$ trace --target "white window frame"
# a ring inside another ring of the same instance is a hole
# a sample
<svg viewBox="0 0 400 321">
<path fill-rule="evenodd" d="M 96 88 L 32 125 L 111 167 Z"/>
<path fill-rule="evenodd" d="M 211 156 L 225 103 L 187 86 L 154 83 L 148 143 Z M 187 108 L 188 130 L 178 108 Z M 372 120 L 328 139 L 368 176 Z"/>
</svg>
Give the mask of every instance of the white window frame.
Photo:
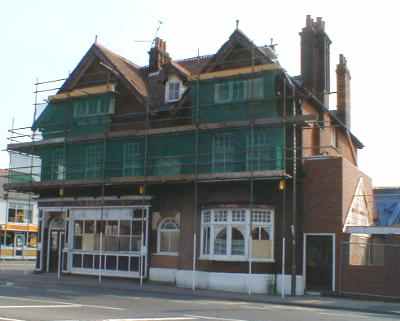
<svg viewBox="0 0 400 321">
<path fill-rule="evenodd" d="M 123 176 L 139 176 L 143 168 L 142 160 L 143 156 L 141 152 L 141 143 L 138 141 L 134 142 L 130 142 L 123 145 L 123 166 L 122 170 L 123 172 Z"/>
<path fill-rule="evenodd" d="M 73 102 L 73 117 L 76 118 L 81 118 L 97 116 L 102 116 L 112 114 L 114 113 L 115 105 L 115 101 L 114 97 L 112 97 L 107 107 L 106 105 L 106 110 L 102 110 L 102 107 L 101 100 L 97 101 L 97 102 L 96 106 L 89 104 L 89 102 L 83 98 L 79 98 L 81 99 Z M 90 111 L 90 107 L 94 108 L 94 111 Z"/>
<path fill-rule="evenodd" d="M 90 145 L 86 146 L 85 153 L 85 163 L 84 174 L 85 178 L 98 178 L 102 174 L 104 162 L 104 147 L 98 144 L 92 144 L 94 145 Z"/>
<path fill-rule="evenodd" d="M 212 151 L 212 159 L 211 163 L 213 172 L 233 172 L 235 163 L 234 162 L 235 150 L 234 137 L 233 133 L 219 133 L 213 136 Z"/>
<path fill-rule="evenodd" d="M 273 208 L 253 208 L 253 215 L 257 212 L 263 212 L 270 217 L 270 222 L 255 222 L 252 220 L 250 229 L 250 208 L 214 208 L 212 209 L 204 209 L 201 213 L 201 229 L 200 252 L 200 259 L 204 260 L 225 261 L 247 261 L 251 260 L 253 262 L 275 262 L 274 240 L 275 220 L 274 222 L 275 212 Z M 264 227 L 269 232 L 270 236 L 272 250 L 272 254 L 270 258 L 249 257 L 249 253 L 252 237 L 251 230 L 256 227 Z M 241 231 L 244 237 L 244 255 L 232 255 L 232 228 L 236 228 Z M 214 253 L 214 246 L 215 238 L 219 231 L 226 226 L 227 229 L 227 249 L 226 254 L 222 255 Z M 204 230 L 209 227 L 210 238 L 209 253 L 204 253 Z M 233 213 L 236 211 L 243 211 L 244 215 L 244 220 L 236 221 L 233 220 Z M 216 215 L 220 211 L 226 211 L 227 215 L 226 220 L 216 220 Z M 209 214 L 210 220 L 206 222 L 204 216 Z"/>
<path fill-rule="evenodd" d="M 217 104 L 233 103 L 237 103 L 248 100 L 257 100 L 264 99 L 264 77 L 256 77 L 258 78 L 225 80 L 215 84 L 214 87 L 214 102 Z M 235 97 L 235 86 L 242 86 L 243 94 L 244 95 Z M 221 97 L 220 92 L 222 86 L 226 86 L 228 91 L 227 97 Z"/>
<path fill-rule="evenodd" d="M 226 81 L 222 82 L 215 84 L 214 95 L 214 102 L 218 104 L 222 104 L 231 102 L 232 101 L 233 89 L 233 82 L 231 81 Z M 228 97 L 226 98 L 221 97 L 220 92 L 220 88 L 223 86 L 228 86 Z"/>
<path fill-rule="evenodd" d="M 173 231 L 178 233 L 178 237 L 180 238 L 180 227 L 175 218 L 171 217 L 165 217 L 159 224 L 157 230 L 157 255 L 161 255 L 178 256 L 178 251 L 174 252 L 168 251 L 162 251 L 161 248 L 161 233 L 164 232 L 169 232 Z M 165 229 L 165 230 L 162 228 L 165 222 L 169 221 L 173 222 L 176 226 L 176 230 Z"/>
<path fill-rule="evenodd" d="M 9 201 L 7 203 L 6 220 L 6 224 L 13 224 L 20 225 L 33 224 L 33 204 L 26 203 L 22 203 L 17 201 Z M 15 211 L 15 221 L 17 217 L 17 211 L 19 210 L 23 210 L 24 216 L 24 222 L 13 222 L 9 221 L 9 209 L 14 209 Z M 30 222 L 29 220 L 27 220 L 29 211 L 31 212 L 30 218 Z"/>
<path fill-rule="evenodd" d="M 165 91 L 165 102 L 167 102 L 167 103 L 179 101 L 181 97 L 182 91 L 183 86 L 181 81 L 176 79 L 172 79 L 167 81 Z M 178 88 L 174 88 L 173 92 L 171 89 L 172 84 L 174 86 L 178 86 Z M 175 94 L 176 93 L 176 89 L 178 94 L 177 96 L 171 96 L 171 94 Z"/>
</svg>

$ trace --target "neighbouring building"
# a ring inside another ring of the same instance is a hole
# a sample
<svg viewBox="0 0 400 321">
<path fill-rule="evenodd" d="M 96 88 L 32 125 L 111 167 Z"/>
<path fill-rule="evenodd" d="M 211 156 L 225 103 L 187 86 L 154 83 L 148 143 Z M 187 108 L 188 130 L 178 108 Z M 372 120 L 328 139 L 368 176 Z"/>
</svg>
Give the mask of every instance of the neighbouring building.
<svg viewBox="0 0 400 321">
<path fill-rule="evenodd" d="M 149 53 L 149 65 L 141 67 L 95 42 L 56 93 L 48 97 L 48 103 L 32 124 L 33 141 L 8 144 L 12 173 L 34 166 L 35 174 L 29 183 L 11 175 L 6 189 L 38 194 L 40 234 L 36 270 L 44 272 L 61 270 L 68 273 L 129 277 L 171 282 L 178 286 L 269 293 L 283 289 L 301 294 L 306 290 L 337 291 L 340 243 L 349 238 L 342 228 L 371 219 L 372 198 L 358 199 L 357 191 L 371 192 L 371 180 L 357 168 L 357 152 L 364 146 L 350 131 L 350 75 L 345 57 L 341 55 L 337 67 L 337 110 L 329 110 L 330 80 L 330 41 L 321 18 L 313 20 L 309 15 L 301 32 L 301 76 L 291 77 L 280 65 L 273 46 L 258 46 L 237 28 L 215 54 L 179 60 L 172 59 L 163 40 L 156 37 Z M 283 255 L 285 259 L 285 275 L 281 274 Z M 282 254 L 284 238 L 286 242 L 286 253 Z M 22 165 L 24 159 L 31 166 Z"/>
<path fill-rule="evenodd" d="M 3 185 L 7 182 L 8 170 L 0 169 L 0 259 L 36 259 L 36 252 L 38 228 L 38 215 L 36 199 L 30 194 L 26 194 L 10 191 L 8 192 L 3 189 Z"/>
<path fill-rule="evenodd" d="M 343 263 L 341 267 L 342 280 L 340 286 L 343 293 L 396 298 L 400 298 L 400 280 L 397 276 L 400 266 L 400 187 L 376 187 L 373 192 L 375 201 L 375 210 L 374 220 L 368 221 L 361 221 L 356 225 L 345 227 L 346 232 L 351 233 L 351 237 L 349 242 L 343 244 L 343 251 L 347 253 L 348 261 Z"/>
</svg>

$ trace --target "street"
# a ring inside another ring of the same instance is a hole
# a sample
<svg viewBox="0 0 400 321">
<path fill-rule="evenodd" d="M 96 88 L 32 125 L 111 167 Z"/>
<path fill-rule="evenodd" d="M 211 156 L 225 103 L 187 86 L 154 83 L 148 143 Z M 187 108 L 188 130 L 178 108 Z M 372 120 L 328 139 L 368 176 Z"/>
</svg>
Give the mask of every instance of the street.
<svg viewBox="0 0 400 321">
<path fill-rule="evenodd" d="M 283 321 L 294 320 L 298 321 L 329 320 L 398 320 L 398 317 L 391 315 L 364 313 L 341 310 L 302 307 L 240 301 L 233 301 L 204 298 L 183 297 L 179 295 L 160 293 L 158 294 L 123 290 L 98 288 L 72 285 L 56 286 L 51 285 L 33 286 L 28 284 L 24 286 L 21 282 L 14 282 L 10 279 L 28 274 L 30 266 L 24 263 L 0 262 L 0 274 L 3 281 L 9 274 L 9 281 L 0 283 L 0 321 L 56 321 L 89 320 L 126 321 L 130 320 L 167 321 L 182 320 L 241 321 Z"/>
</svg>

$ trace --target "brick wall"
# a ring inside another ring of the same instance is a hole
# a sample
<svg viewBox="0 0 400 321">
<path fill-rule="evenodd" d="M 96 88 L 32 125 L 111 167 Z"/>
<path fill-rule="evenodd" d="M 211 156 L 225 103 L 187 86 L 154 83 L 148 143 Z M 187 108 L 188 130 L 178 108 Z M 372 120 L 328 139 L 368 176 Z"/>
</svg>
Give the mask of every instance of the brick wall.
<svg viewBox="0 0 400 321">
<path fill-rule="evenodd" d="M 150 261 L 150 267 L 159 267 L 185 269 L 192 269 L 193 251 L 193 234 L 195 229 L 197 233 L 197 252 L 200 248 L 200 222 L 202 206 L 210 206 L 218 204 L 234 204 L 248 207 L 250 202 L 250 182 L 220 182 L 216 183 L 207 183 L 199 184 L 198 195 L 199 210 L 197 220 L 194 216 L 194 184 L 176 184 L 153 186 L 150 192 L 154 197 L 151 211 L 159 213 L 160 219 L 180 213 L 180 231 L 179 256 L 174 258 L 152 254 Z M 282 229 L 282 194 L 278 189 L 278 180 L 264 182 L 254 182 L 254 204 L 270 205 L 275 207 L 275 212 L 275 263 L 254 263 L 252 267 L 254 273 L 271 273 L 280 268 Z M 228 262 L 206 261 L 198 261 L 198 269 L 206 271 L 225 272 L 235 272 L 248 273 L 248 262 Z M 150 235 L 150 253 L 156 253 L 157 239 L 157 231 L 152 229 Z M 286 221 L 289 222 L 291 210 L 290 192 L 288 192 Z M 290 260 L 289 260 L 287 268 L 289 268 Z"/>
<path fill-rule="evenodd" d="M 306 160 L 304 163 L 304 170 L 305 174 L 304 181 L 304 233 L 335 233 L 336 237 L 336 289 L 339 285 L 339 280 L 341 253 L 341 243 L 349 238 L 348 234 L 343 233 L 343 225 L 347 214 L 351 205 L 359 179 L 363 177 L 364 184 L 367 203 L 371 216 L 374 212 L 373 209 L 372 184 L 371 179 L 362 172 L 347 159 L 340 157 L 330 157 L 330 158 Z"/>
</svg>

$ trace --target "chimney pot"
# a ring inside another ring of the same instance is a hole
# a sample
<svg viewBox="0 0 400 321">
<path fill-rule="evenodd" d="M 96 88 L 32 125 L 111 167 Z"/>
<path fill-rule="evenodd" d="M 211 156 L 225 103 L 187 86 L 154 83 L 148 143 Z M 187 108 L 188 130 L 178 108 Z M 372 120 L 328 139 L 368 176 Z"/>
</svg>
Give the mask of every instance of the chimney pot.
<svg viewBox="0 0 400 321">
<path fill-rule="evenodd" d="M 329 38 L 324 31 L 325 27 L 325 23 L 321 17 L 317 17 L 315 23 L 309 14 L 306 19 L 306 26 L 300 34 L 301 38 L 301 73 L 304 80 L 304 86 L 314 94 L 325 106 L 329 106 L 330 78 L 330 42 Z"/>
<path fill-rule="evenodd" d="M 150 71 L 154 72 L 160 70 L 162 66 L 170 61 L 170 59 L 169 55 L 166 51 L 166 42 L 158 37 L 156 37 L 154 41 L 154 46 L 150 49 L 149 56 L 149 67 Z"/>
<path fill-rule="evenodd" d="M 306 27 L 312 27 L 313 21 L 311 17 L 311 15 L 307 15 L 306 18 Z"/>
</svg>

